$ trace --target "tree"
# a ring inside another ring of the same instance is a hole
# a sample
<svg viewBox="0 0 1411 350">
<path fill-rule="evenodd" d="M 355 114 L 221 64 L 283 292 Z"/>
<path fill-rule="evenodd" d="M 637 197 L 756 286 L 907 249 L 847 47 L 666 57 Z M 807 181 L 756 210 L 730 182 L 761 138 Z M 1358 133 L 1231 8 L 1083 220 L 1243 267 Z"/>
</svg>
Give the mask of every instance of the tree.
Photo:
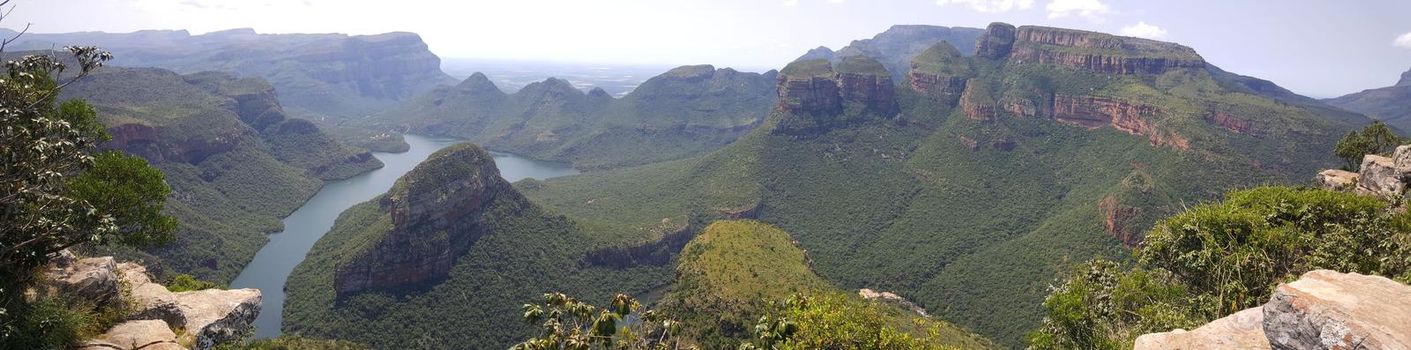
<svg viewBox="0 0 1411 350">
<path fill-rule="evenodd" d="M 1375 121 L 1360 131 L 1351 131 L 1335 145 L 1334 153 L 1345 161 L 1345 169 L 1356 171 L 1360 166 L 1360 162 L 1365 155 L 1372 154 L 1385 155 L 1394 150 L 1402 141 L 1388 126 L 1379 121 Z"/>
<path fill-rule="evenodd" d="M 0 231 L 0 268 L 8 276 L 20 275 L 47 262 L 52 254 L 80 244 L 116 243 L 130 245 L 145 245 L 169 241 L 176 221 L 160 212 L 170 190 L 159 171 L 150 167 L 145 160 L 112 151 L 99 152 L 98 144 L 109 139 L 92 108 L 82 101 L 74 100 L 59 103 L 56 98 L 63 86 L 85 76 L 111 58 L 110 54 L 92 47 L 69 47 L 79 71 L 62 85 L 56 81 L 69 67 L 51 55 L 32 55 L 6 64 L 8 76 L 0 82 L 0 153 Z"/>
<path fill-rule="evenodd" d="M 542 332 L 539 336 L 513 346 L 514 350 L 540 350 L 557 349 L 578 350 L 603 349 L 680 349 L 682 345 L 676 335 L 680 333 L 680 323 L 666 318 L 651 310 L 644 311 L 638 301 L 624 294 L 617 294 L 612 300 L 610 309 L 600 308 L 561 293 L 546 293 L 543 305 L 523 304 L 523 319 L 527 322 L 541 327 Z"/>
<path fill-rule="evenodd" d="M 170 241 L 176 221 L 160 212 L 170 191 L 162 174 L 144 160 L 112 151 L 99 151 L 99 144 L 109 139 L 93 108 L 80 100 L 58 101 L 59 92 L 68 84 L 82 78 L 112 58 L 110 54 L 93 47 L 68 47 L 68 64 L 54 55 L 31 55 L 5 63 L 5 72 L 0 77 L 0 343 L 16 348 L 64 348 L 111 320 L 87 300 L 43 296 L 32 299 L 23 292 L 35 283 L 38 268 L 46 264 L 58 251 L 85 244 L 115 244 L 141 246 Z M 0 43 L 0 53 L 4 46 L 16 38 L 8 38 Z M 1 8 L 9 1 L 0 1 Z"/>
</svg>

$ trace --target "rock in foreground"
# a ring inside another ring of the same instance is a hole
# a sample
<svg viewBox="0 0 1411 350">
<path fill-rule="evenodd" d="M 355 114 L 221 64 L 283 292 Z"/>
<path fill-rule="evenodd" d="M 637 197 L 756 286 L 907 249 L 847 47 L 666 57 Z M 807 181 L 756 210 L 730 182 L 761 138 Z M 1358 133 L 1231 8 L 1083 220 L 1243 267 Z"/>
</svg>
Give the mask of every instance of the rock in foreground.
<svg viewBox="0 0 1411 350">
<path fill-rule="evenodd" d="M 1175 330 L 1170 332 L 1147 334 L 1136 339 L 1134 349 L 1394 349 L 1411 349 L 1411 287 L 1383 277 L 1316 269 L 1303 275 L 1299 280 L 1279 286 L 1270 301 L 1261 307 L 1251 308 L 1212 322 L 1193 331 Z"/>
<path fill-rule="evenodd" d="M 1341 273 L 1325 270 L 1307 272 L 1297 281 L 1279 286 L 1270 302 L 1263 307 L 1264 320 L 1263 327 L 1269 341 L 1274 349 L 1411 349 L 1411 287 L 1399 283 L 1383 277 Z"/>
</svg>

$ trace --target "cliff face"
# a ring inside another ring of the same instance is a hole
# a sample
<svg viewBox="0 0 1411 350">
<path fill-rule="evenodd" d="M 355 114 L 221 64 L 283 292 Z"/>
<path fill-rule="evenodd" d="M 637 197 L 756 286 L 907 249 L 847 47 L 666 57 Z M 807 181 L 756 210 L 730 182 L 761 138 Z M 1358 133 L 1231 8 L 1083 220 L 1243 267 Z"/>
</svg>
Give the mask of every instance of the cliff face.
<svg viewBox="0 0 1411 350">
<path fill-rule="evenodd" d="M 374 244 L 338 267 L 335 276 L 335 288 L 339 297 L 366 290 L 413 288 L 444 279 L 458 259 L 483 235 L 492 234 L 481 227 L 482 216 L 491 201 L 504 200 L 521 203 L 523 199 L 501 177 L 489 153 L 472 144 L 461 144 L 439 151 L 398 181 L 394 187 L 380 202 L 381 208 L 390 214 L 390 230 Z"/>
<path fill-rule="evenodd" d="M 1115 36 L 1108 34 L 1067 29 L 1033 26 L 1014 27 L 1003 22 L 990 25 L 977 44 L 977 56 L 993 59 L 1004 59 L 1011 63 L 1050 64 L 1107 74 L 1160 74 L 1175 68 L 1202 68 L 1206 66 L 1202 58 L 1190 48 L 1176 44 L 1136 38 Z"/>
<path fill-rule="evenodd" d="M 440 70 L 440 60 L 415 33 L 399 32 L 361 36 L 337 34 L 259 34 L 246 28 L 191 36 L 187 31 L 145 31 L 133 33 L 104 33 L 98 32 L 26 35 L 18 47 L 41 49 L 72 43 L 96 44 L 115 54 L 114 66 L 157 67 L 184 73 L 197 73 L 217 69 L 242 75 L 264 78 L 281 91 L 281 102 L 285 105 L 331 116 L 366 116 L 371 111 L 388 109 L 396 103 L 426 92 L 441 84 L 451 84 L 455 81 Z"/>
<path fill-rule="evenodd" d="M 891 77 L 879 62 L 862 56 L 845 58 L 836 69 L 826 60 L 796 61 L 785 68 L 779 75 L 779 100 L 776 109 L 784 115 L 775 133 L 804 134 L 825 131 L 831 128 L 864 121 L 894 118 L 899 110 Z"/>
</svg>

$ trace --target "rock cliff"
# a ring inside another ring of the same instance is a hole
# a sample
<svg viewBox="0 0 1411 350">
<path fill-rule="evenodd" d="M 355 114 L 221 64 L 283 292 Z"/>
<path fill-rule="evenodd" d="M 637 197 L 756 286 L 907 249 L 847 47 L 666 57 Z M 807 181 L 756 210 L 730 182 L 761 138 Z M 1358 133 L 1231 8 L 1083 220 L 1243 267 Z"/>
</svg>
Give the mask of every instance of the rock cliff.
<svg viewBox="0 0 1411 350">
<path fill-rule="evenodd" d="M 1268 303 L 1262 306 L 1245 310 L 1215 321 L 1189 332 L 1181 330 L 1143 335 L 1136 340 L 1134 348 L 1139 350 L 1160 349 L 1401 349 L 1411 347 L 1411 315 L 1411 287 L 1383 277 L 1321 270 L 1304 273 L 1297 281 L 1280 285 Z"/>
<path fill-rule="evenodd" d="M 787 66 L 779 75 L 779 101 L 776 108 L 783 115 L 776 133 L 793 134 L 805 134 L 825 131 L 831 128 L 872 120 L 881 120 L 895 117 L 899 109 L 894 91 L 894 85 L 885 68 L 878 61 L 862 56 L 844 58 L 836 67 L 825 60 L 796 61 Z"/>
<path fill-rule="evenodd" d="M 398 290 L 417 287 L 442 280 L 447 276 L 455 263 L 481 236 L 489 234 L 480 226 L 488 205 L 497 199 L 519 204 L 525 201 L 501 178 L 490 154 L 477 146 L 468 143 L 450 147 L 437 152 L 398 181 L 394 188 L 380 199 L 380 207 L 390 214 L 390 227 L 384 235 L 336 268 L 335 287 L 339 297 L 371 289 Z"/>
<path fill-rule="evenodd" d="M 211 349 L 217 345 L 241 341 L 253 328 L 252 324 L 261 309 L 261 291 L 254 289 L 220 290 L 214 289 L 170 293 L 165 286 L 153 282 L 143 266 L 133 263 L 117 263 L 111 256 L 80 259 L 65 250 L 45 270 L 46 287 L 44 292 L 95 301 L 99 307 L 107 306 L 124 312 L 123 321 L 95 338 L 82 343 L 78 348 L 88 350 L 133 349 Z M 183 330 L 179 336 L 173 329 Z"/>
<path fill-rule="evenodd" d="M 1130 37 L 1121 37 L 1103 33 L 1038 26 L 1023 26 L 1016 28 L 1003 22 L 990 25 L 977 44 L 977 56 L 995 59 L 1003 59 L 1015 64 L 1049 64 L 1107 74 L 1160 74 L 1172 69 L 1183 68 L 1206 68 L 1205 61 L 1190 48 L 1177 44 Z"/>
<path fill-rule="evenodd" d="M 1362 160 L 1360 168 L 1357 173 L 1334 169 L 1330 169 L 1319 172 L 1315 178 L 1315 183 L 1326 189 L 1333 190 L 1349 190 L 1360 194 L 1376 196 L 1389 200 L 1395 203 L 1404 203 L 1408 185 L 1411 180 L 1411 145 L 1404 145 L 1396 148 L 1390 157 L 1373 154 L 1365 155 Z"/>
<path fill-rule="evenodd" d="M 115 54 L 114 66 L 157 67 L 184 73 L 196 73 L 210 70 L 214 67 L 246 77 L 260 77 L 269 81 L 283 93 L 279 96 L 283 105 L 325 115 L 342 117 L 365 116 L 372 110 L 381 110 L 442 84 L 453 84 L 454 80 L 440 70 L 440 61 L 417 34 L 402 32 L 355 36 L 340 34 L 259 34 L 249 28 L 193 35 L 185 31 L 144 31 L 132 33 L 109 33 L 93 32 L 25 35 L 16 47 L 47 50 L 56 46 L 74 43 L 95 44 Z"/>
</svg>

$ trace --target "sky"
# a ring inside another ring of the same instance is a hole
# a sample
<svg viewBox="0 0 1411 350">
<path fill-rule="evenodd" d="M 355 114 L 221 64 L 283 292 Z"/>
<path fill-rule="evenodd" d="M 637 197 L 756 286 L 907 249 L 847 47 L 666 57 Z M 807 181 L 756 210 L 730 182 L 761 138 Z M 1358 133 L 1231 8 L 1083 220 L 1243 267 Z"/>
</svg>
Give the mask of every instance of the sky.
<svg viewBox="0 0 1411 350">
<path fill-rule="evenodd" d="M 748 70 L 778 68 L 815 46 L 839 49 L 853 40 L 868 38 L 898 23 L 982 28 L 991 22 L 1064 27 L 1173 41 L 1193 47 L 1209 61 L 1227 71 L 1269 79 L 1299 93 L 1315 97 L 1329 97 L 1394 84 L 1401 73 L 1411 69 L 1411 0 L 1182 0 L 506 0 L 12 0 L 17 7 L 0 25 L 12 29 L 31 22 L 33 32 L 52 33 L 80 31 L 128 32 L 147 29 L 184 29 L 196 34 L 233 28 L 253 28 L 260 33 L 327 33 L 372 34 L 397 30 L 419 33 L 435 53 L 443 57 L 628 64 L 680 65 L 705 63 Z"/>
</svg>

